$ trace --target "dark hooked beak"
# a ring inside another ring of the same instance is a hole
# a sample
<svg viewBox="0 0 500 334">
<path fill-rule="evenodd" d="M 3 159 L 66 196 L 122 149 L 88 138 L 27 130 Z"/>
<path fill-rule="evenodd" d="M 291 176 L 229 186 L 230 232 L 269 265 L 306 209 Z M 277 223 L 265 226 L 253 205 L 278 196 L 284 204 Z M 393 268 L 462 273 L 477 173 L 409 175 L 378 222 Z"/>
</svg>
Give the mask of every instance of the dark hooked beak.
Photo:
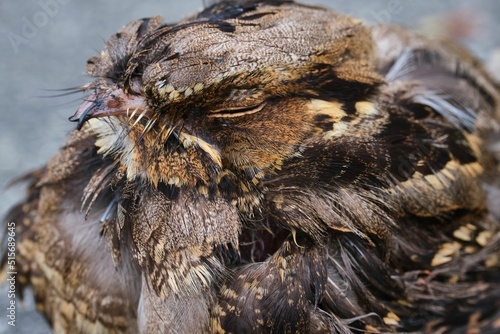
<svg viewBox="0 0 500 334">
<path fill-rule="evenodd" d="M 116 89 L 90 95 L 86 101 L 79 107 L 73 116 L 69 117 L 69 121 L 73 122 L 77 122 L 77 129 L 80 130 L 85 123 L 90 119 L 99 117 L 127 115 L 134 114 L 139 115 L 147 110 L 147 105 L 143 97 L 134 95 L 129 95 L 120 89 Z"/>
</svg>

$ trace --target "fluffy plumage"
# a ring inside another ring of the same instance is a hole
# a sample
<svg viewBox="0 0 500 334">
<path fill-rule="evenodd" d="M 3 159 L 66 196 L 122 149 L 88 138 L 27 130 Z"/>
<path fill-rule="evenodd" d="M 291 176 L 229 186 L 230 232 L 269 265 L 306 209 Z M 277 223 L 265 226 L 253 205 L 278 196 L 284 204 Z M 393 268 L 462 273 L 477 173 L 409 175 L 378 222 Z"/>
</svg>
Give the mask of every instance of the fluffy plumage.
<svg viewBox="0 0 500 334">
<path fill-rule="evenodd" d="M 7 220 L 18 223 L 20 285 L 33 285 L 38 305 L 57 333 L 329 333 L 387 332 L 492 333 L 500 331 L 500 220 L 488 206 L 498 206 L 499 163 L 488 142 L 498 132 L 499 89 L 476 60 L 459 47 L 442 42 L 434 42 L 399 28 L 383 26 L 368 27 L 358 20 L 321 8 L 280 1 L 238 1 L 217 3 L 177 24 L 164 24 L 158 16 L 132 22 L 110 38 L 101 54 L 88 60 L 87 72 L 97 79 L 84 88 L 90 96 L 70 119 L 79 124 L 59 153 L 45 167 L 25 177 L 30 183 L 28 199 L 12 210 Z"/>
</svg>

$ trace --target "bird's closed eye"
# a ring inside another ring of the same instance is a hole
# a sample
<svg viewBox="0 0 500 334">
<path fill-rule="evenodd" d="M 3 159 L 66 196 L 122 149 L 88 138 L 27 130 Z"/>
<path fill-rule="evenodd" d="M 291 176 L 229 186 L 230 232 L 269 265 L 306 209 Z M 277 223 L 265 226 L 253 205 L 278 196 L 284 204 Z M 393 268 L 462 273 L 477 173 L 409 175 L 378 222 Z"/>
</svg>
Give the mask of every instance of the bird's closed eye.
<svg viewBox="0 0 500 334">
<path fill-rule="evenodd" d="M 208 117 L 227 118 L 234 117 L 238 117 L 247 115 L 259 112 L 264 108 L 265 104 L 264 102 L 251 106 L 235 107 L 228 107 L 211 111 Z"/>
</svg>

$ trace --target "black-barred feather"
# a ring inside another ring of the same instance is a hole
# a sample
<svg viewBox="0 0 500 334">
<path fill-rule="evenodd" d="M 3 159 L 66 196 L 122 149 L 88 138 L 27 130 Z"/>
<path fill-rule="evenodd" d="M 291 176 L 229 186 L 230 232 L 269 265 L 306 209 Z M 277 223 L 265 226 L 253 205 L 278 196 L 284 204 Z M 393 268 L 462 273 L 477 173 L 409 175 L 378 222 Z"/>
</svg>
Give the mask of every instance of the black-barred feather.
<svg viewBox="0 0 500 334">
<path fill-rule="evenodd" d="M 367 27 L 357 20 L 323 8 L 282 1 L 221 1 L 176 24 L 164 24 L 159 16 L 131 22 L 110 38 L 101 54 L 88 60 L 86 71 L 97 79 L 91 84 L 81 86 L 90 96 L 70 119 L 79 123 L 66 144 L 47 166 L 27 177 L 30 189 L 26 202 L 12 209 L 8 219 L 18 222 L 20 286 L 33 285 L 38 306 L 59 333 L 374 333 L 379 332 L 494 333 L 500 331 L 500 270 L 499 157 L 490 141 L 499 137 L 500 89 L 472 56 L 453 44 L 432 41 L 401 28 L 382 26 Z"/>
</svg>

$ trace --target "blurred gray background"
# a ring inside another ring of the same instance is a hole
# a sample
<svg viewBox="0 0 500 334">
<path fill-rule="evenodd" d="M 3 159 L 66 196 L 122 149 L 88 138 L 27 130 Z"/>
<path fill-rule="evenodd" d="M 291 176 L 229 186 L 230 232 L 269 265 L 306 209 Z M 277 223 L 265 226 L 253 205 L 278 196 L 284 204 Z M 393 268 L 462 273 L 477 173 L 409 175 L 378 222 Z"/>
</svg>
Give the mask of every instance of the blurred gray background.
<svg viewBox="0 0 500 334">
<path fill-rule="evenodd" d="M 78 86 L 92 80 L 84 75 L 85 60 L 100 51 L 106 39 L 125 24 L 134 19 L 161 14 L 167 22 L 173 22 L 202 8 L 204 4 L 202 0 L 184 0 L 180 1 L 160 0 L 89 0 L 85 1 L 67 0 L 0 0 L 0 216 L 4 216 L 8 208 L 22 198 L 23 188 L 19 186 L 6 189 L 8 182 L 17 176 L 43 165 L 59 148 L 74 124 L 67 121 L 82 101 L 83 95 L 74 95 L 62 97 L 48 97 L 61 93 L 54 90 Z M 475 54 L 488 63 L 496 74 L 500 73 L 498 66 L 500 58 L 500 1 L 494 0 L 467 1 L 463 0 L 422 1 L 410 0 L 318 0 L 302 2 L 313 4 L 322 4 L 338 11 L 359 17 L 370 23 L 380 22 L 406 25 L 429 34 L 445 35 L 467 45 Z M 18 308 L 16 327 L 8 326 L 6 318 L 7 292 L 4 286 L 0 291 L 0 333 L 51 333 L 42 317 L 34 311 L 33 303 L 28 297 L 24 309 Z"/>
</svg>

